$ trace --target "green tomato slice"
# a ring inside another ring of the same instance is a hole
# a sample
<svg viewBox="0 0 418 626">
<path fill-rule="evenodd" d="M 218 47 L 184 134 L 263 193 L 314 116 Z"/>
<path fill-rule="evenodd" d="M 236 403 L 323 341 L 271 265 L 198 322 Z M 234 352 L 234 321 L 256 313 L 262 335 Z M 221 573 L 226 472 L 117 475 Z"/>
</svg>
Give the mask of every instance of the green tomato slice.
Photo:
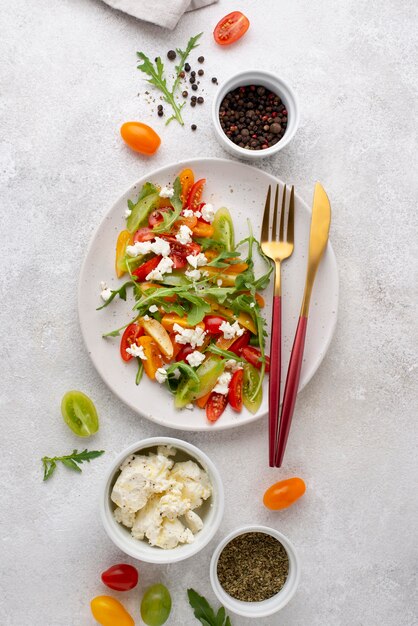
<svg viewBox="0 0 418 626">
<path fill-rule="evenodd" d="M 217 356 L 211 355 L 197 368 L 195 372 L 200 381 L 198 385 L 194 380 L 185 377 L 180 383 L 177 390 L 175 398 L 175 404 L 176 408 L 182 408 L 191 402 L 205 395 L 211 391 L 215 385 L 225 366 L 225 362 Z"/>
<path fill-rule="evenodd" d="M 63 396 L 61 404 L 61 409 L 64 420 L 69 427 L 77 436 L 84 437 L 88 437 L 98 431 L 99 427 L 99 421 L 97 411 L 94 404 L 90 398 L 80 391 L 73 390 L 68 392 Z"/>
<path fill-rule="evenodd" d="M 254 393 L 259 383 L 260 377 L 259 370 L 249 363 L 244 366 L 243 387 L 243 404 L 251 413 L 255 414 L 258 410 L 262 401 L 262 388 L 260 388 L 255 398 L 253 398 Z"/>
<path fill-rule="evenodd" d="M 159 198 L 158 190 L 150 183 L 146 183 L 143 187 L 137 199 L 136 203 L 128 202 L 131 213 L 127 219 L 126 225 L 127 229 L 130 233 L 134 233 L 138 228 L 144 225 L 149 215 L 156 206 Z"/>
<path fill-rule="evenodd" d="M 141 601 L 141 616 L 144 623 L 148 626 L 162 626 L 167 620 L 171 611 L 171 597 L 167 588 L 161 584 L 155 584 L 147 589 Z"/>
<path fill-rule="evenodd" d="M 229 210 L 223 206 L 216 212 L 213 223 L 214 230 L 213 239 L 224 244 L 227 251 L 233 251 L 235 246 L 234 237 L 234 229 L 232 219 Z"/>
</svg>

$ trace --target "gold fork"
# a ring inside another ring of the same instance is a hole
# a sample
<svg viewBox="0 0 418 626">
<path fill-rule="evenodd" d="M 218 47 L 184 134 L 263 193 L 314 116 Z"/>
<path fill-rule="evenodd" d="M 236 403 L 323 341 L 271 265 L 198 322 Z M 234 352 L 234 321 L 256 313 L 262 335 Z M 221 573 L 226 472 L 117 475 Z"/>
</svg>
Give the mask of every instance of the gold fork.
<svg viewBox="0 0 418 626">
<path fill-rule="evenodd" d="M 271 333 L 270 362 L 269 395 L 269 467 L 275 467 L 275 451 L 277 440 L 280 399 L 281 359 L 281 263 L 292 255 L 294 247 L 294 186 L 291 187 L 286 238 L 284 236 L 284 230 L 286 199 L 286 185 L 284 186 L 282 199 L 279 230 L 277 230 L 278 218 L 279 188 L 277 184 L 275 194 L 272 224 L 270 229 L 271 185 L 269 187 L 266 199 L 261 232 L 261 246 L 265 255 L 275 262 L 275 276 L 273 306 Z"/>
</svg>

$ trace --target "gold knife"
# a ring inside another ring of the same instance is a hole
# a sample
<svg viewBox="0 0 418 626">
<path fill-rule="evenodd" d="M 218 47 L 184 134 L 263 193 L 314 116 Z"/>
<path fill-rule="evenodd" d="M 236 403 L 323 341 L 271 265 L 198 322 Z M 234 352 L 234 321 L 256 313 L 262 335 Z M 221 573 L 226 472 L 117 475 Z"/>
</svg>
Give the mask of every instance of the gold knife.
<svg viewBox="0 0 418 626">
<path fill-rule="evenodd" d="M 317 270 L 327 245 L 331 219 L 331 207 L 327 194 L 320 183 L 316 183 L 314 193 L 310 232 L 309 253 L 306 280 L 299 320 L 292 349 L 287 375 L 284 393 L 279 427 L 278 440 L 275 457 L 275 467 L 281 467 L 287 442 L 294 410 L 299 383 L 305 340 L 311 294 Z"/>
</svg>

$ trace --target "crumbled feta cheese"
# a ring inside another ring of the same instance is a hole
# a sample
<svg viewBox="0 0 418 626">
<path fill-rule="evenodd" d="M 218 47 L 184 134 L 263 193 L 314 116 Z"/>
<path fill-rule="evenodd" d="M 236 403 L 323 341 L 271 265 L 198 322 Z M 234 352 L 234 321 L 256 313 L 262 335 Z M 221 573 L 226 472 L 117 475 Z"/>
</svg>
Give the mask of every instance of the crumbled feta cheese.
<svg viewBox="0 0 418 626">
<path fill-rule="evenodd" d="M 196 281 L 200 280 L 201 276 L 201 274 L 200 270 L 196 269 L 192 269 L 194 270 L 186 270 L 184 275 L 194 281 Z"/>
<path fill-rule="evenodd" d="M 179 231 L 176 235 L 176 239 L 182 244 L 185 245 L 191 242 L 192 238 L 191 240 L 192 231 L 187 225 L 183 224 L 179 227 Z"/>
<path fill-rule="evenodd" d="M 197 255 L 193 255 L 191 254 L 186 257 L 186 259 L 190 265 L 194 268 L 199 268 L 197 267 L 203 266 L 207 264 L 208 260 L 204 253 L 198 253 Z"/>
<path fill-rule="evenodd" d="M 153 252 L 157 255 L 160 255 L 164 257 L 168 256 L 170 253 L 170 244 L 166 241 L 160 237 L 156 237 L 154 241 L 150 244 L 150 248 L 152 252 Z"/>
<path fill-rule="evenodd" d="M 138 357 L 142 360 L 147 360 L 147 358 L 145 355 L 143 346 L 139 346 L 136 344 L 132 344 L 130 347 L 126 348 L 126 352 L 132 356 L 134 357 Z"/>
<path fill-rule="evenodd" d="M 220 287 L 221 287 L 223 283 L 222 279 L 218 279 L 217 282 L 217 286 Z"/>
<path fill-rule="evenodd" d="M 146 321 L 150 320 L 150 316 L 146 314 L 147 315 L 145 315 L 141 318 Z"/>
<path fill-rule="evenodd" d="M 184 407 L 189 410 L 193 410 L 194 408 L 194 407 L 193 403 L 189 403 Z"/>
<path fill-rule="evenodd" d="M 185 217 L 194 217 L 195 214 L 193 210 L 191 209 L 185 209 L 182 211 L 182 215 Z"/>
<path fill-rule="evenodd" d="M 254 308 L 256 304 L 254 303 L 256 302 L 252 302 L 251 304 L 250 302 L 250 308 Z"/>
<path fill-rule="evenodd" d="M 212 391 L 223 395 L 227 395 L 229 390 L 229 384 L 232 378 L 232 374 L 228 371 L 224 371 L 220 376 L 217 381 L 217 383 L 215 387 L 214 387 Z"/>
<path fill-rule="evenodd" d="M 171 258 L 167 257 L 163 257 L 155 269 L 152 270 L 146 277 L 146 281 L 163 281 L 163 274 L 168 273 L 172 273 L 172 268 L 174 264 Z"/>
<path fill-rule="evenodd" d="M 197 326 L 194 328 L 184 328 L 177 324 L 174 324 L 173 329 L 176 334 L 175 341 L 180 344 L 191 344 L 193 349 L 203 345 L 206 333 L 201 327 Z"/>
<path fill-rule="evenodd" d="M 225 339 L 232 339 L 240 336 L 244 333 L 244 329 L 240 327 L 237 321 L 232 324 L 232 326 L 229 322 L 225 321 L 219 327 Z"/>
<path fill-rule="evenodd" d="M 135 257 L 148 254 L 151 250 L 151 242 L 147 241 L 148 242 L 136 242 L 132 245 L 128 245 L 126 248 L 126 252 L 130 257 Z"/>
<path fill-rule="evenodd" d="M 101 291 L 100 296 L 105 303 L 110 297 L 111 297 L 112 293 L 111 289 L 107 287 L 107 284 L 103 281 L 100 283 L 100 287 Z"/>
<path fill-rule="evenodd" d="M 158 311 L 158 306 L 154 304 L 150 306 L 148 310 L 149 310 L 150 313 L 154 313 Z"/>
<path fill-rule="evenodd" d="M 200 352 L 197 350 L 186 356 L 186 361 L 193 367 L 198 367 L 205 359 L 205 355 Z"/>
<path fill-rule="evenodd" d="M 124 214 L 125 218 L 129 218 L 132 213 L 132 210 L 128 208 L 126 209 Z"/>
<path fill-rule="evenodd" d="M 242 363 L 234 359 L 228 359 L 225 363 L 225 369 L 229 370 L 233 373 L 238 370 L 243 368 Z"/>
<path fill-rule="evenodd" d="M 202 215 L 203 214 L 199 211 L 194 211 L 194 214 L 196 218 L 200 218 Z"/>
<path fill-rule="evenodd" d="M 172 198 L 174 194 L 174 189 L 171 189 L 166 186 L 164 186 L 159 193 L 159 196 L 162 198 Z"/>
<path fill-rule="evenodd" d="M 167 372 L 165 368 L 161 367 L 156 370 L 155 377 L 158 383 L 163 384 L 167 379 Z"/>
<path fill-rule="evenodd" d="M 203 206 L 201 210 L 202 216 L 204 220 L 210 223 L 212 223 L 214 219 L 215 211 L 214 213 L 214 208 L 212 204 L 208 203 Z"/>
</svg>

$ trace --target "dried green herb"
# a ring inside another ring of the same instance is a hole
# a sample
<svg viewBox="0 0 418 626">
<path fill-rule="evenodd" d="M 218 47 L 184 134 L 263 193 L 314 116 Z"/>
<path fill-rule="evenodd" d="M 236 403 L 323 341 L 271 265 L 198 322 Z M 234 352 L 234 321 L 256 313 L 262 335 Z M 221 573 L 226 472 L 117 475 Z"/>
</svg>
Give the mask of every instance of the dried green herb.
<svg viewBox="0 0 418 626">
<path fill-rule="evenodd" d="M 240 535 L 231 540 L 225 547 L 220 555 L 217 566 L 217 573 L 220 583 L 226 592 L 235 599 L 247 602 L 256 602 L 265 600 L 277 594 L 285 584 L 289 571 L 289 560 L 286 550 L 280 542 L 269 534 L 258 532 L 253 532 Z"/>
</svg>

